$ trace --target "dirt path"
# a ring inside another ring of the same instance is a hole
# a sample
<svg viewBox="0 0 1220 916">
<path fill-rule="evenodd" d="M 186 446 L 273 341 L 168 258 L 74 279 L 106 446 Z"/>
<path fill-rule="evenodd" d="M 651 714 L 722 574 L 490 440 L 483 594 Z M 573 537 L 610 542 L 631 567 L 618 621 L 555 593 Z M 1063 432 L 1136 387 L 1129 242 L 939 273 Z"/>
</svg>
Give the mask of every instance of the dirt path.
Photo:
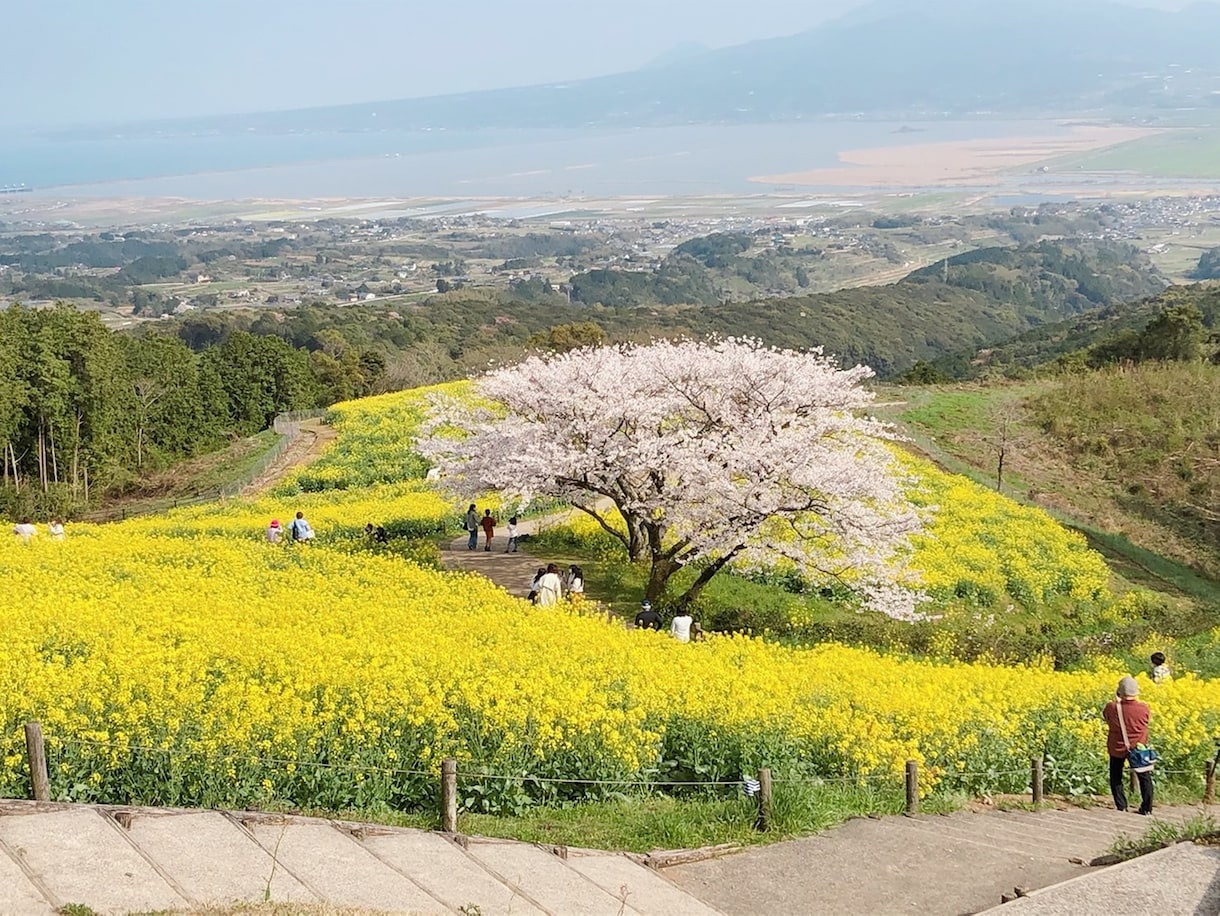
<svg viewBox="0 0 1220 916">
<path fill-rule="evenodd" d="M 242 496 L 256 495 L 271 488 L 299 465 L 305 464 L 319 457 L 337 436 L 337 431 L 319 418 L 300 422 L 298 434 L 280 456 L 266 468 L 262 474 L 243 489 Z"/>
<path fill-rule="evenodd" d="M 506 552 L 508 542 L 505 525 L 496 527 L 490 551 L 485 549 L 484 533 L 479 532 L 477 547 L 473 550 L 468 549 L 468 535 L 463 533 L 442 548 L 442 558 L 446 567 L 477 572 L 515 596 L 525 597 L 538 567 L 554 562 L 564 570 L 569 563 L 577 562 L 574 558 L 553 556 L 541 557 L 531 552 L 532 541 L 528 541 L 515 552 Z M 541 527 L 558 523 L 567 517 L 567 511 L 523 521 L 518 525 L 520 534 L 535 534 Z"/>
</svg>

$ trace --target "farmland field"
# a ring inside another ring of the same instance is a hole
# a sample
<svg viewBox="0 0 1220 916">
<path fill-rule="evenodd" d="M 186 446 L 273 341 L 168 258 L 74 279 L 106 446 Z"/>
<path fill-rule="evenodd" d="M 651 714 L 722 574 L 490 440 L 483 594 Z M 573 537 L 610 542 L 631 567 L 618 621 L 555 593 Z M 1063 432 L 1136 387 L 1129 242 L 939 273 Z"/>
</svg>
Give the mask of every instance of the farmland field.
<svg viewBox="0 0 1220 916">
<path fill-rule="evenodd" d="M 337 409 L 338 441 L 329 455 L 259 500 L 224 502 L 111 525 L 73 525 L 66 540 L 4 541 L 0 554 L 0 797 L 27 795 L 21 723 L 38 718 L 48 736 L 53 796 L 63 800 L 210 806 L 267 805 L 370 811 L 427 809 L 441 757 L 458 757 L 468 806 L 510 812 L 532 803 L 603 797 L 630 783 L 732 782 L 767 765 L 782 779 L 866 786 L 898 779 L 908 758 L 922 762 L 926 791 L 1023 790 L 1030 756 L 1047 755 L 1049 790 L 1087 793 L 1104 788 L 1100 710 L 1124 670 L 1102 657 L 1071 673 L 1036 663 L 1020 666 L 927 660 L 834 644 L 801 647 L 739 634 L 684 646 L 660 634 L 628 630 L 596 610 L 535 608 L 477 575 L 441 571 L 426 539 L 455 531 L 458 508 L 432 490 L 408 446 L 424 393 L 409 392 Z M 978 600 L 981 614 L 1026 582 L 1031 606 L 1052 594 L 1107 603 L 1104 571 L 1077 540 L 997 503 L 989 536 L 1001 564 L 946 539 L 926 547 L 929 568 L 933 594 Z M 1199 773 L 1220 727 L 1220 683 L 1187 675 L 1157 687 L 1143 681 L 1168 771 Z M 262 535 L 271 516 L 286 520 L 298 509 L 310 519 L 319 536 L 310 544 L 269 544 Z M 979 496 L 945 474 L 927 493 L 947 508 L 964 501 L 951 527 L 968 528 Z M 367 544 L 360 534 L 367 520 L 386 525 L 394 536 L 388 546 Z M 977 565 L 978 588 L 962 582 Z"/>
</svg>

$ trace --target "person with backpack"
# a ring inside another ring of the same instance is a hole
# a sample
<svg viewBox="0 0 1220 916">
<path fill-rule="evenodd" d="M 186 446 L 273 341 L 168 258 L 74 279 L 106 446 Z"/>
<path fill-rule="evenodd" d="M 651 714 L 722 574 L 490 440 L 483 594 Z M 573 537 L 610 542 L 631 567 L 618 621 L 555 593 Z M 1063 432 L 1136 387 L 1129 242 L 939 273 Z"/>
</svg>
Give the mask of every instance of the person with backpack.
<svg viewBox="0 0 1220 916">
<path fill-rule="evenodd" d="M 1117 811 L 1127 811 L 1127 798 L 1124 787 L 1123 771 L 1131 756 L 1131 751 L 1147 748 L 1150 711 L 1148 705 L 1137 699 L 1139 692 L 1138 684 L 1133 677 L 1125 676 L 1119 681 L 1116 697 L 1104 707 L 1103 717 L 1108 726 L 1107 747 L 1109 758 L 1110 787 Z M 1141 803 L 1137 813 L 1149 816 L 1152 812 L 1153 794 L 1152 764 L 1137 766 L 1134 760 L 1131 764 L 1139 784 Z"/>
<path fill-rule="evenodd" d="M 298 511 L 289 529 L 291 537 L 294 542 L 304 542 L 311 541 L 315 535 L 313 530 L 309 523 L 305 518 L 302 511 Z"/>
</svg>

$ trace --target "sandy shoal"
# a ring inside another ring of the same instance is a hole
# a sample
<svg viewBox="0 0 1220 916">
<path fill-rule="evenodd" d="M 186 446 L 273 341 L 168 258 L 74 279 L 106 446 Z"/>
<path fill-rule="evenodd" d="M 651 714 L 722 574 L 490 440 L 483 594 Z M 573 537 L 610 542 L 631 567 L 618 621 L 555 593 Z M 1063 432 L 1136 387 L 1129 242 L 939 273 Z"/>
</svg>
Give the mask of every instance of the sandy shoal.
<svg viewBox="0 0 1220 916">
<path fill-rule="evenodd" d="M 1062 156 L 1092 151 L 1143 138 L 1158 133 L 1153 129 L 1091 125 L 1075 125 L 1053 135 L 965 140 L 850 150 L 839 154 L 840 166 L 774 175 L 752 177 L 750 181 L 773 184 L 860 188 L 978 186 L 991 184 L 1000 174 Z"/>
</svg>

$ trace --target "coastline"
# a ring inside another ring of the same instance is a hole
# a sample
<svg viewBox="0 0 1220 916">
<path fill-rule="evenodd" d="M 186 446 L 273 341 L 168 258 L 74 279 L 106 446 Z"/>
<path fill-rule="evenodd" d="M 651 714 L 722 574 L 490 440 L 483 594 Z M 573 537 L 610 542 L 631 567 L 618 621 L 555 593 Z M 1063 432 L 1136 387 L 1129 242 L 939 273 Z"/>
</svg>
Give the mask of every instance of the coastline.
<svg viewBox="0 0 1220 916">
<path fill-rule="evenodd" d="M 976 139 L 854 149 L 839 153 L 840 166 L 779 174 L 752 176 L 749 181 L 761 184 L 832 188 L 894 189 L 915 187 L 932 188 L 977 188 L 996 184 L 999 179 L 1015 170 L 1025 170 L 1064 156 L 1096 151 L 1162 133 L 1159 129 L 1097 125 L 1063 124 L 1064 133 L 1054 135 Z"/>
</svg>

